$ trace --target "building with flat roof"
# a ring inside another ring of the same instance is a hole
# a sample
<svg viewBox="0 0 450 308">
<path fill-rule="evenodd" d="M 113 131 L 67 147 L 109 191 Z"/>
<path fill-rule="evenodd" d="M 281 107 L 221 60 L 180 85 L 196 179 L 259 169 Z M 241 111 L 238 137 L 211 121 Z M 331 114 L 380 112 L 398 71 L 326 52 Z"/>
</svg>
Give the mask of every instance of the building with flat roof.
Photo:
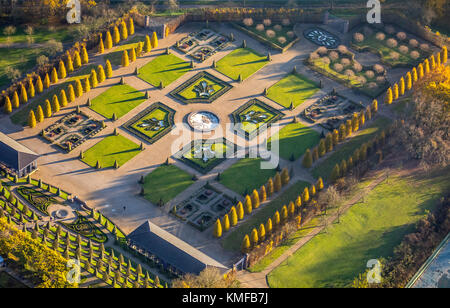
<svg viewBox="0 0 450 308">
<path fill-rule="evenodd" d="M 130 247 L 163 265 L 164 268 L 178 275 L 189 273 L 198 274 L 207 267 L 214 267 L 218 268 L 220 272 L 224 273 L 228 271 L 227 267 L 206 255 L 170 233 L 162 229 L 148 220 L 127 236 Z"/>
<path fill-rule="evenodd" d="M 29 149 L 6 135 L 0 132 L 0 167 L 9 173 L 15 175 L 19 177 L 24 177 L 31 173 L 37 169 L 37 160 L 39 157 L 39 155 Z"/>
</svg>

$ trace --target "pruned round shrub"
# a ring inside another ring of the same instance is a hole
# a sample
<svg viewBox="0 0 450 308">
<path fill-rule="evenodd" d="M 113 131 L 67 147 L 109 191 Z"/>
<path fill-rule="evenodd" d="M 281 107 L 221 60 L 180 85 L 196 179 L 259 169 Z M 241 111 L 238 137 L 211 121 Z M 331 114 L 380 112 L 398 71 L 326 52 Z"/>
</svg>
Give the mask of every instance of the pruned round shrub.
<svg viewBox="0 0 450 308">
<path fill-rule="evenodd" d="M 406 54 L 409 52 L 409 48 L 407 46 L 403 45 L 402 45 L 400 47 L 399 45 L 399 50 L 401 53 Z"/>
<path fill-rule="evenodd" d="M 387 25 L 385 28 L 386 33 L 390 34 L 394 34 L 395 32 L 395 28 L 391 25 Z"/>
<path fill-rule="evenodd" d="M 257 24 L 256 26 L 256 30 L 261 32 L 264 31 L 265 28 L 263 24 Z"/>
<path fill-rule="evenodd" d="M 397 47 L 398 43 L 395 39 L 391 38 L 387 40 L 386 43 L 388 47 L 392 48 Z"/>
<path fill-rule="evenodd" d="M 362 65 L 359 63 L 355 61 L 353 64 L 353 69 L 357 72 L 361 72 L 362 70 Z"/>
<path fill-rule="evenodd" d="M 329 57 L 325 56 L 326 57 L 322 57 L 321 60 L 324 64 L 328 65 L 332 62 L 331 61 Z"/>
<path fill-rule="evenodd" d="M 277 24 L 278 25 L 276 25 L 273 27 L 275 31 L 279 32 L 280 31 L 282 30 L 282 26 Z"/>
<path fill-rule="evenodd" d="M 267 30 L 266 32 L 266 36 L 270 38 L 274 38 L 276 34 L 275 31 L 271 30 Z"/>
<path fill-rule="evenodd" d="M 367 87 L 373 89 L 377 87 L 377 83 L 375 82 L 370 82 L 366 85 L 369 86 Z"/>
<path fill-rule="evenodd" d="M 373 68 L 377 74 L 381 74 L 384 73 L 385 69 L 382 65 L 378 64 L 375 64 L 373 67 Z"/>
<path fill-rule="evenodd" d="M 421 44 L 420 45 L 420 49 L 424 51 L 428 51 L 429 49 L 429 45 L 425 43 Z"/>
<path fill-rule="evenodd" d="M 283 26 L 287 26 L 290 25 L 290 20 L 288 18 L 284 18 L 283 20 L 282 18 L 282 24 Z"/>
<path fill-rule="evenodd" d="M 350 59 L 346 58 L 343 58 L 340 63 L 345 67 L 347 67 L 351 65 L 351 63 Z"/>
<path fill-rule="evenodd" d="M 333 61 L 337 60 L 338 58 L 339 60 L 339 54 L 335 51 L 331 51 L 329 54 L 330 59 Z"/>
<path fill-rule="evenodd" d="M 413 59 L 417 59 L 421 56 L 420 55 L 418 51 L 411 51 L 410 55 Z"/>
<path fill-rule="evenodd" d="M 253 19 L 251 18 L 246 18 L 243 20 L 243 24 L 248 27 L 252 26 L 253 24 Z"/>
<path fill-rule="evenodd" d="M 342 64 L 338 63 L 335 63 L 333 66 L 334 70 L 338 72 L 344 71 L 343 70 L 344 68 Z"/>
<path fill-rule="evenodd" d="M 263 24 L 267 27 L 271 25 L 272 23 L 271 19 L 264 19 L 263 22 Z"/>
<path fill-rule="evenodd" d="M 312 52 L 311 54 L 310 52 L 309 59 L 311 60 L 315 60 L 320 58 L 319 54 L 316 52 Z"/>
<path fill-rule="evenodd" d="M 410 39 L 409 42 L 410 47 L 417 48 L 419 44 L 419 42 L 415 39 Z"/>
<path fill-rule="evenodd" d="M 348 53 L 348 50 L 346 46 L 344 45 L 339 45 L 337 49 L 339 52 L 339 53 L 344 54 Z"/>
<path fill-rule="evenodd" d="M 355 75 L 355 72 L 354 71 L 350 69 L 346 69 L 344 73 L 345 75 L 351 77 Z"/>
<path fill-rule="evenodd" d="M 405 40 L 407 37 L 406 33 L 404 32 L 398 32 L 396 36 L 399 40 Z"/>
<path fill-rule="evenodd" d="M 385 83 L 386 80 L 384 76 L 378 76 L 376 79 L 376 83 L 378 84 L 382 84 Z"/>
<path fill-rule="evenodd" d="M 385 38 L 385 34 L 381 32 L 378 32 L 376 35 L 376 39 L 380 41 L 383 41 Z"/>
<path fill-rule="evenodd" d="M 355 32 L 357 33 L 354 33 L 353 37 L 356 42 L 360 43 L 364 41 L 364 35 L 361 33 Z"/>
<path fill-rule="evenodd" d="M 295 34 L 294 31 L 289 31 L 288 30 L 287 35 L 289 38 L 294 38 Z"/>
<path fill-rule="evenodd" d="M 320 55 L 326 55 L 328 51 L 326 47 L 322 46 L 320 47 L 315 51 Z"/>
<path fill-rule="evenodd" d="M 277 39 L 280 44 L 285 44 L 287 41 L 285 37 L 281 36 L 282 37 L 278 37 L 278 39 Z"/>
<path fill-rule="evenodd" d="M 363 85 L 366 84 L 367 81 L 365 77 L 363 76 L 358 76 L 357 79 L 359 82 L 359 83 Z"/>
<path fill-rule="evenodd" d="M 400 56 L 401 55 L 397 52 L 394 51 L 390 52 L 389 56 L 394 60 L 398 60 Z"/>
<path fill-rule="evenodd" d="M 365 76 L 370 79 L 374 78 L 375 77 L 375 73 L 371 70 L 367 70 L 365 73 Z"/>
</svg>

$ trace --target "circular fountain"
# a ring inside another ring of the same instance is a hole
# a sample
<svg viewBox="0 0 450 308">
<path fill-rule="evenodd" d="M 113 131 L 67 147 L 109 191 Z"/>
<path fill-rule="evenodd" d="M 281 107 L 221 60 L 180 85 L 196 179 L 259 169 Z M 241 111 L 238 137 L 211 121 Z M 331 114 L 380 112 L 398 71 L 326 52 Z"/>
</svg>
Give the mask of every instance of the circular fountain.
<svg viewBox="0 0 450 308">
<path fill-rule="evenodd" d="M 197 111 L 199 112 L 194 112 L 189 115 L 187 119 L 188 124 L 195 130 L 205 132 L 211 131 L 215 129 L 219 124 L 219 118 L 214 114 L 210 112 L 206 111 Z"/>
</svg>

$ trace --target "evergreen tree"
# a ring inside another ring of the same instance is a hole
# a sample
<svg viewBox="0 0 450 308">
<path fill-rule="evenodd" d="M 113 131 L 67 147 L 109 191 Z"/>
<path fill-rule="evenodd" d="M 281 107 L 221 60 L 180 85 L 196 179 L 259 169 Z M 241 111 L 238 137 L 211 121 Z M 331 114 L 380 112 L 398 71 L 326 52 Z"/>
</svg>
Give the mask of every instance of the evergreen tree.
<svg viewBox="0 0 450 308">
<path fill-rule="evenodd" d="M 38 75 L 35 85 L 35 90 L 36 88 L 37 93 L 42 93 L 44 89 L 44 88 L 41 77 Z"/>
<path fill-rule="evenodd" d="M 370 106 L 367 106 L 365 110 L 365 117 L 369 120 L 371 120 L 372 117 L 371 108 Z"/>
<path fill-rule="evenodd" d="M 309 193 L 310 197 L 314 197 L 316 194 L 316 189 L 314 184 L 311 184 L 310 188 L 309 189 Z"/>
<path fill-rule="evenodd" d="M 274 180 L 274 190 L 275 192 L 279 192 L 281 190 L 282 186 L 281 177 L 278 171 L 275 175 Z"/>
<path fill-rule="evenodd" d="M 303 167 L 308 168 L 310 168 L 312 165 L 312 155 L 310 149 L 307 149 L 304 156 L 303 157 L 302 163 Z"/>
<path fill-rule="evenodd" d="M 44 113 L 42 108 L 40 105 L 37 107 L 36 118 L 38 122 L 43 122 L 44 118 Z"/>
<path fill-rule="evenodd" d="M 274 214 L 273 219 L 272 219 L 274 227 L 277 228 L 279 225 L 280 227 L 280 220 L 281 222 L 280 214 L 277 210 Z"/>
<path fill-rule="evenodd" d="M 136 48 L 136 55 L 137 57 L 141 57 L 143 49 L 143 43 L 141 42 L 139 42 Z"/>
<path fill-rule="evenodd" d="M 299 211 L 301 208 L 302 204 L 302 200 L 300 195 L 298 196 L 297 197 L 295 201 L 295 206 Z"/>
<path fill-rule="evenodd" d="M 70 103 L 74 102 L 75 98 L 76 100 L 74 88 L 72 84 L 69 84 L 68 89 L 68 102 Z"/>
<path fill-rule="evenodd" d="M 48 99 L 46 99 L 45 104 L 45 118 L 50 118 L 52 115 L 52 110 L 50 102 Z"/>
<path fill-rule="evenodd" d="M 56 95 L 53 95 L 52 102 L 52 112 L 55 113 L 59 112 L 60 108 L 60 106 L 58 98 Z"/>
<path fill-rule="evenodd" d="M 132 62 L 136 61 L 136 53 L 135 48 L 131 48 L 130 51 L 130 62 Z"/>
<path fill-rule="evenodd" d="M 22 83 L 21 87 L 20 102 L 22 104 L 24 104 L 28 102 L 28 97 L 26 89 L 24 85 Z"/>
<path fill-rule="evenodd" d="M 258 244 L 259 240 L 258 233 L 256 229 L 257 228 L 254 228 L 251 233 L 251 242 L 253 246 L 256 246 Z"/>
<path fill-rule="evenodd" d="M 399 84 L 395 83 L 393 89 L 393 100 L 397 100 L 399 96 L 399 90 L 398 85 Z"/>
<path fill-rule="evenodd" d="M 417 69 L 414 67 L 412 70 L 412 75 L 413 83 L 416 83 L 418 79 Z"/>
<path fill-rule="evenodd" d="M 98 83 L 102 83 L 106 78 L 104 69 L 102 65 L 98 65 L 97 68 L 97 75 Z"/>
<path fill-rule="evenodd" d="M 400 79 L 399 94 L 401 96 L 403 96 L 405 93 L 405 82 L 404 77 L 401 77 Z"/>
<path fill-rule="evenodd" d="M 158 47 L 158 40 L 156 32 L 153 32 L 151 39 L 151 43 L 152 49 L 154 49 Z"/>
<path fill-rule="evenodd" d="M 246 195 L 245 197 L 244 204 L 245 214 L 249 215 L 250 214 L 252 213 L 252 208 L 253 210 L 252 203 L 250 196 Z"/>
<path fill-rule="evenodd" d="M 12 112 L 12 106 L 9 96 L 6 96 L 5 99 L 4 109 L 4 113 L 9 114 Z"/>
<path fill-rule="evenodd" d="M 32 80 L 30 77 L 28 84 L 28 97 L 33 98 L 35 95 L 35 88 Z"/>
<path fill-rule="evenodd" d="M 214 227 L 214 235 L 216 238 L 220 238 L 222 235 L 222 226 L 220 220 L 221 219 L 217 219 Z"/>
<path fill-rule="evenodd" d="M 124 67 L 128 67 L 129 65 L 129 59 L 127 50 L 124 50 L 122 54 L 121 66 L 122 65 Z"/>
<path fill-rule="evenodd" d="M 100 34 L 98 49 L 98 53 L 101 54 L 103 54 L 105 49 L 102 37 Z"/>
<path fill-rule="evenodd" d="M 428 59 L 426 59 L 424 61 L 424 65 L 425 73 L 427 76 L 430 72 L 430 64 Z"/>
<path fill-rule="evenodd" d="M 411 90 L 412 86 L 412 79 L 411 74 L 409 71 L 406 75 L 406 88 L 407 90 Z"/>
<path fill-rule="evenodd" d="M 94 88 L 98 86 L 98 81 L 97 74 L 95 70 L 96 69 L 92 69 L 89 77 L 89 80 L 91 88 Z"/>
<path fill-rule="evenodd" d="M 106 60 L 106 71 L 105 73 L 107 78 L 111 78 L 112 76 L 112 69 L 111 64 L 109 60 Z"/>
<path fill-rule="evenodd" d="M 58 74 L 58 78 L 61 79 L 65 78 L 67 75 L 67 74 L 64 62 L 61 60 L 59 61 Z"/>
<path fill-rule="evenodd" d="M 131 16 L 128 20 L 128 29 L 129 35 L 134 35 L 135 31 L 134 26 L 134 22 L 132 17 Z"/>
<path fill-rule="evenodd" d="M 68 73 L 72 73 L 74 70 L 72 58 L 69 52 L 67 52 L 66 65 L 67 66 L 65 66 Z"/>
<path fill-rule="evenodd" d="M 320 138 L 318 149 L 318 153 L 320 157 L 324 156 L 326 153 L 326 149 L 325 140 L 323 137 L 321 140 Z"/>
<path fill-rule="evenodd" d="M 318 148 L 319 147 L 314 147 L 312 151 L 312 156 L 313 162 L 318 160 L 319 159 Z"/>
<path fill-rule="evenodd" d="M 372 113 L 376 114 L 378 110 L 378 103 L 376 99 L 375 98 L 372 102 L 372 106 L 371 110 L 372 108 Z"/>
<path fill-rule="evenodd" d="M 83 45 L 81 52 L 81 63 L 83 64 L 87 64 L 89 61 L 89 57 L 85 46 Z"/>
<path fill-rule="evenodd" d="M 255 188 L 252 193 L 251 198 L 252 207 L 256 209 L 258 208 L 260 204 L 260 200 L 258 191 Z"/>
<path fill-rule="evenodd" d="M 113 47 L 113 43 L 112 38 L 110 31 L 107 31 L 105 37 L 104 47 L 107 49 L 111 49 Z"/>
<path fill-rule="evenodd" d="M 421 79 L 424 77 L 424 71 L 422 63 L 421 62 L 418 66 L 418 70 L 417 68 L 418 74 L 418 78 Z"/>
<path fill-rule="evenodd" d="M 307 187 L 304 188 L 304 189 L 301 197 L 304 203 L 305 203 L 309 202 L 310 198 L 309 191 Z"/>
<path fill-rule="evenodd" d="M 434 55 L 431 55 L 430 57 L 430 61 L 431 71 L 434 71 L 436 67 L 436 63 L 435 60 Z"/>
<path fill-rule="evenodd" d="M 13 96 L 12 103 L 12 107 L 15 109 L 19 108 L 20 104 L 19 95 L 18 97 L 17 91 L 14 91 Z"/>
<path fill-rule="evenodd" d="M 151 51 L 152 47 L 150 39 L 148 35 L 146 35 L 144 43 L 144 47 L 143 48 L 145 53 L 147 53 Z"/>
<path fill-rule="evenodd" d="M 365 123 L 365 116 L 364 111 L 361 111 L 359 115 L 359 127 L 363 127 Z"/>
<path fill-rule="evenodd" d="M 235 226 L 236 225 L 238 221 L 238 217 L 237 212 L 235 206 L 233 206 L 230 211 L 229 218 L 230 216 L 230 222 L 231 226 Z"/>
<path fill-rule="evenodd" d="M 59 106 L 66 107 L 68 103 L 66 93 L 64 89 L 61 89 L 60 94 L 59 100 L 60 104 L 61 105 Z"/>
<path fill-rule="evenodd" d="M 128 31 L 127 26 L 124 20 L 122 20 L 120 27 L 120 34 L 121 40 L 126 40 L 128 37 Z"/>
<path fill-rule="evenodd" d="M 269 197 L 274 193 L 274 186 L 272 178 L 268 178 L 270 179 L 268 180 L 266 190 Z"/>
<path fill-rule="evenodd" d="M 239 202 L 237 205 L 237 215 L 239 220 L 242 220 L 244 217 L 245 211 L 244 213 L 244 208 L 242 202 Z"/>
<path fill-rule="evenodd" d="M 262 202 L 266 201 L 267 197 L 267 195 L 265 185 L 262 185 L 260 188 L 259 193 L 260 201 Z"/>
<path fill-rule="evenodd" d="M 120 34 L 119 30 L 117 26 L 115 26 L 113 30 L 113 41 L 114 45 L 117 45 L 120 41 L 121 37 L 120 39 Z"/>
<path fill-rule="evenodd" d="M 51 74 L 51 83 L 53 83 L 53 84 L 57 82 L 58 82 L 58 74 L 55 67 L 53 67 Z"/>
<path fill-rule="evenodd" d="M 293 216 L 295 213 L 295 206 L 294 202 L 291 201 L 288 206 L 288 213 L 290 217 L 294 217 Z"/>
<path fill-rule="evenodd" d="M 442 48 L 442 52 L 441 50 L 442 56 L 442 64 L 446 65 L 445 64 L 447 63 L 448 59 L 448 51 L 446 46 L 444 45 Z"/>
<path fill-rule="evenodd" d="M 75 84 L 75 96 L 77 97 L 81 97 L 83 94 L 83 87 L 80 79 L 76 79 Z"/>
<path fill-rule="evenodd" d="M 333 146 L 336 146 L 339 142 L 339 131 L 336 129 L 334 129 L 332 133 L 332 140 Z"/>
<path fill-rule="evenodd" d="M 48 73 L 46 73 L 46 76 L 45 74 L 43 85 L 45 89 L 48 89 L 50 86 L 50 79 Z"/>
<path fill-rule="evenodd" d="M 289 183 L 290 179 L 290 177 L 289 172 L 287 168 L 283 168 L 281 174 L 281 182 L 283 186 Z"/>
<path fill-rule="evenodd" d="M 270 234 L 271 233 L 273 228 L 272 223 L 272 219 L 269 217 L 266 223 L 265 228 L 267 234 Z"/>
<path fill-rule="evenodd" d="M 89 77 L 87 77 L 84 79 L 83 88 L 83 92 L 87 93 L 88 92 L 91 90 L 91 86 L 90 84 Z"/>
<path fill-rule="evenodd" d="M 245 253 L 249 252 L 250 246 L 251 248 L 250 240 L 248 235 L 245 235 L 245 236 L 241 245 L 241 252 L 244 253 Z"/>
<path fill-rule="evenodd" d="M 288 210 L 286 206 L 287 205 L 283 205 L 282 209 L 281 210 L 281 219 L 283 223 L 286 223 L 288 218 Z"/>
<path fill-rule="evenodd" d="M 319 177 L 316 184 L 316 188 L 320 191 L 324 188 L 324 185 L 322 177 Z"/>
<path fill-rule="evenodd" d="M 264 224 L 261 223 L 258 230 L 258 236 L 261 241 L 264 241 L 266 234 L 266 232 Z"/>
<path fill-rule="evenodd" d="M 330 181 L 333 183 L 339 178 L 340 174 L 340 170 L 338 164 L 336 164 L 331 173 L 330 177 Z"/>
<path fill-rule="evenodd" d="M 222 227 L 223 225 L 223 231 L 227 232 L 230 228 L 230 222 L 228 214 L 225 214 L 223 218 Z"/>
<path fill-rule="evenodd" d="M 436 55 L 436 66 L 439 67 L 441 66 L 441 54 L 438 52 Z"/>
<path fill-rule="evenodd" d="M 30 128 L 34 128 L 36 125 L 36 120 L 35 115 L 33 110 L 32 109 L 29 113 L 28 121 L 28 125 Z"/>
<path fill-rule="evenodd" d="M 331 133 L 327 133 L 325 139 L 326 152 L 331 152 L 333 149 L 333 140 L 332 135 Z"/>
<path fill-rule="evenodd" d="M 79 52 L 77 51 L 74 52 L 73 61 L 73 65 L 75 69 L 80 68 L 82 64 L 81 58 Z"/>
</svg>

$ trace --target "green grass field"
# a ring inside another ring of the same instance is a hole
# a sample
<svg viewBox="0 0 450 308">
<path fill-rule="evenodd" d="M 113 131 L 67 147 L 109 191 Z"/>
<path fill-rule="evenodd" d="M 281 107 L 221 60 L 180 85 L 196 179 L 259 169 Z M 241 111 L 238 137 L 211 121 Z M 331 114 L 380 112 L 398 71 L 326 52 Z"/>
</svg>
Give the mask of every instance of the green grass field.
<svg viewBox="0 0 450 308">
<path fill-rule="evenodd" d="M 120 167 L 121 166 L 141 152 L 140 146 L 136 144 L 128 139 L 120 135 L 113 135 L 105 138 L 90 148 L 84 153 L 84 158 L 81 160 L 93 167 L 97 166 L 96 165 L 97 161 L 99 161 L 102 168 L 113 167 L 116 159 Z"/>
<path fill-rule="evenodd" d="M 356 276 L 365 270 L 367 261 L 371 259 L 378 259 L 391 256 L 394 248 L 398 245 L 406 234 L 413 231 L 415 223 L 423 217 L 428 210 L 432 210 L 443 193 L 448 192 L 450 180 L 448 170 L 437 175 L 429 176 L 422 174 L 406 177 L 391 177 L 388 182 L 384 181 L 365 197 L 365 203 L 358 203 L 352 206 L 340 219 L 340 223 L 329 226 L 327 233 L 322 233 L 315 237 L 269 274 L 267 278 L 269 287 L 349 287 Z"/>
<path fill-rule="evenodd" d="M 94 65 L 86 65 L 81 68 L 73 73 L 71 77 L 66 79 L 65 81 L 55 85 L 51 85 L 49 89 L 44 90 L 44 93 L 38 94 L 25 105 L 22 105 L 19 110 L 10 117 L 12 122 L 16 124 L 27 125 L 28 116 L 31 109 L 35 111 L 40 104 L 44 110 L 45 100 L 48 99 L 51 103 L 53 95 L 60 97 L 60 92 L 63 88 L 65 90 L 67 96 L 67 88 L 70 83 L 75 85 L 74 81 L 77 79 L 83 79 L 89 76 L 91 70 L 97 67 Z"/>
<path fill-rule="evenodd" d="M 302 192 L 304 188 L 310 185 L 310 183 L 299 181 L 294 184 L 284 192 L 269 203 L 262 206 L 246 220 L 236 228 L 232 228 L 229 235 L 226 236 L 222 242 L 223 247 L 228 250 L 239 251 L 243 239 L 246 234 L 250 234 L 253 228 L 258 228 L 261 223 L 265 224 L 268 218 L 273 216 L 276 210 L 280 210 L 283 206 L 288 204 L 290 201 L 294 201 L 297 196 Z"/>
<path fill-rule="evenodd" d="M 300 123 L 291 123 L 283 127 L 279 132 L 278 136 L 269 138 L 269 145 L 273 141 L 279 141 L 279 156 L 287 160 L 288 160 L 293 156 L 295 160 L 302 156 L 308 148 L 313 148 L 319 142 L 320 138 L 320 134 L 316 131 L 310 128 L 299 122 Z"/>
<path fill-rule="evenodd" d="M 137 48 L 139 42 L 144 42 L 146 37 L 142 36 L 134 36 L 134 37 L 128 40 L 123 44 L 117 47 L 113 52 L 109 53 L 104 56 L 105 61 L 108 60 L 114 65 L 121 65 L 121 62 L 123 51 L 126 50 L 128 51 L 128 55 L 130 55 L 130 51 L 129 50 L 133 48 Z"/>
<path fill-rule="evenodd" d="M 34 43 L 42 43 L 53 39 L 57 41 L 65 42 L 70 40 L 73 38 L 70 29 L 70 25 L 65 27 L 59 27 L 54 29 L 54 31 L 47 28 L 34 28 L 34 32 L 33 32 L 32 36 L 34 40 Z M 25 32 L 25 27 L 23 28 L 17 28 L 15 34 L 10 36 L 9 43 L 27 43 L 27 35 Z M 8 36 L 4 35 L 4 31 L 5 27 L 0 27 L 0 43 L 8 43 Z"/>
<path fill-rule="evenodd" d="M 176 165 L 162 165 L 149 174 L 145 177 L 143 186 L 145 194 L 145 198 L 156 205 L 161 199 L 165 204 L 194 183 L 191 175 L 175 166 Z"/>
<path fill-rule="evenodd" d="M 255 189 L 259 189 L 262 185 L 266 183 L 269 178 L 274 176 L 277 170 L 273 169 L 261 169 L 261 159 L 251 158 L 243 158 L 224 171 L 221 175 L 220 182 L 227 187 L 236 192 L 242 195 L 247 191 L 249 194 Z"/>
<path fill-rule="evenodd" d="M 172 54 L 165 54 L 159 56 L 139 69 L 138 77 L 156 87 L 162 82 L 163 86 L 167 86 L 179 78 L 186 73 L 191 70 L 189 63 L 184 61 L 176 56 Z"/>
<path fill-rule="evenodd" d="M 330 153 L 330 155 L 312 169 L 312 175 L 317 178 L 322 177 L 325 181 L 331 173 L 331 172 L 335 165 L 340 163 L 344 159 L 348 159 L 352 155 L 354 151 L 358 148 L 364 143 L 372 139 L 373 138 L 390 124 L 391 120 L 387 118 L 379 116 L 369 125 L 365 127 L 353 136 L 343 144 L 339 145 L 337 149 Z"/>
<path fill-rule="evenodd" d="M 268 63 L 266 56 L 261 55 L 249 48 L 239 48 L 230 53 L 217 62 L 216 70 L 229 77 L 234 80 L 238 80 L 240 74 L 243 80 L 245 80 L 263 67 Z"/>
<path fill-rule="evenodd" d="M 119 118 L 126 114 L 146 100 L 144 93 L 137 90 L 126 84 L 120 85 L 121 84 L 113 86 L 92 100 L 92 105 L 90 108 L 100 114 L 106 118 L 111 118 L 115 112 L 117 118 Z"/>
<path fill-rule="evenodd" d="M 303 102 L 316 93 L 319 89 L 317 84 L 309 80 L 305 77 L 301 75 L 297 74 L 289 74 L 269 88 L 268 91 L 267 97 L 284 107 L 289 109 L 291 103 L 296 107 L 303 103 Z"/>
</svg>

